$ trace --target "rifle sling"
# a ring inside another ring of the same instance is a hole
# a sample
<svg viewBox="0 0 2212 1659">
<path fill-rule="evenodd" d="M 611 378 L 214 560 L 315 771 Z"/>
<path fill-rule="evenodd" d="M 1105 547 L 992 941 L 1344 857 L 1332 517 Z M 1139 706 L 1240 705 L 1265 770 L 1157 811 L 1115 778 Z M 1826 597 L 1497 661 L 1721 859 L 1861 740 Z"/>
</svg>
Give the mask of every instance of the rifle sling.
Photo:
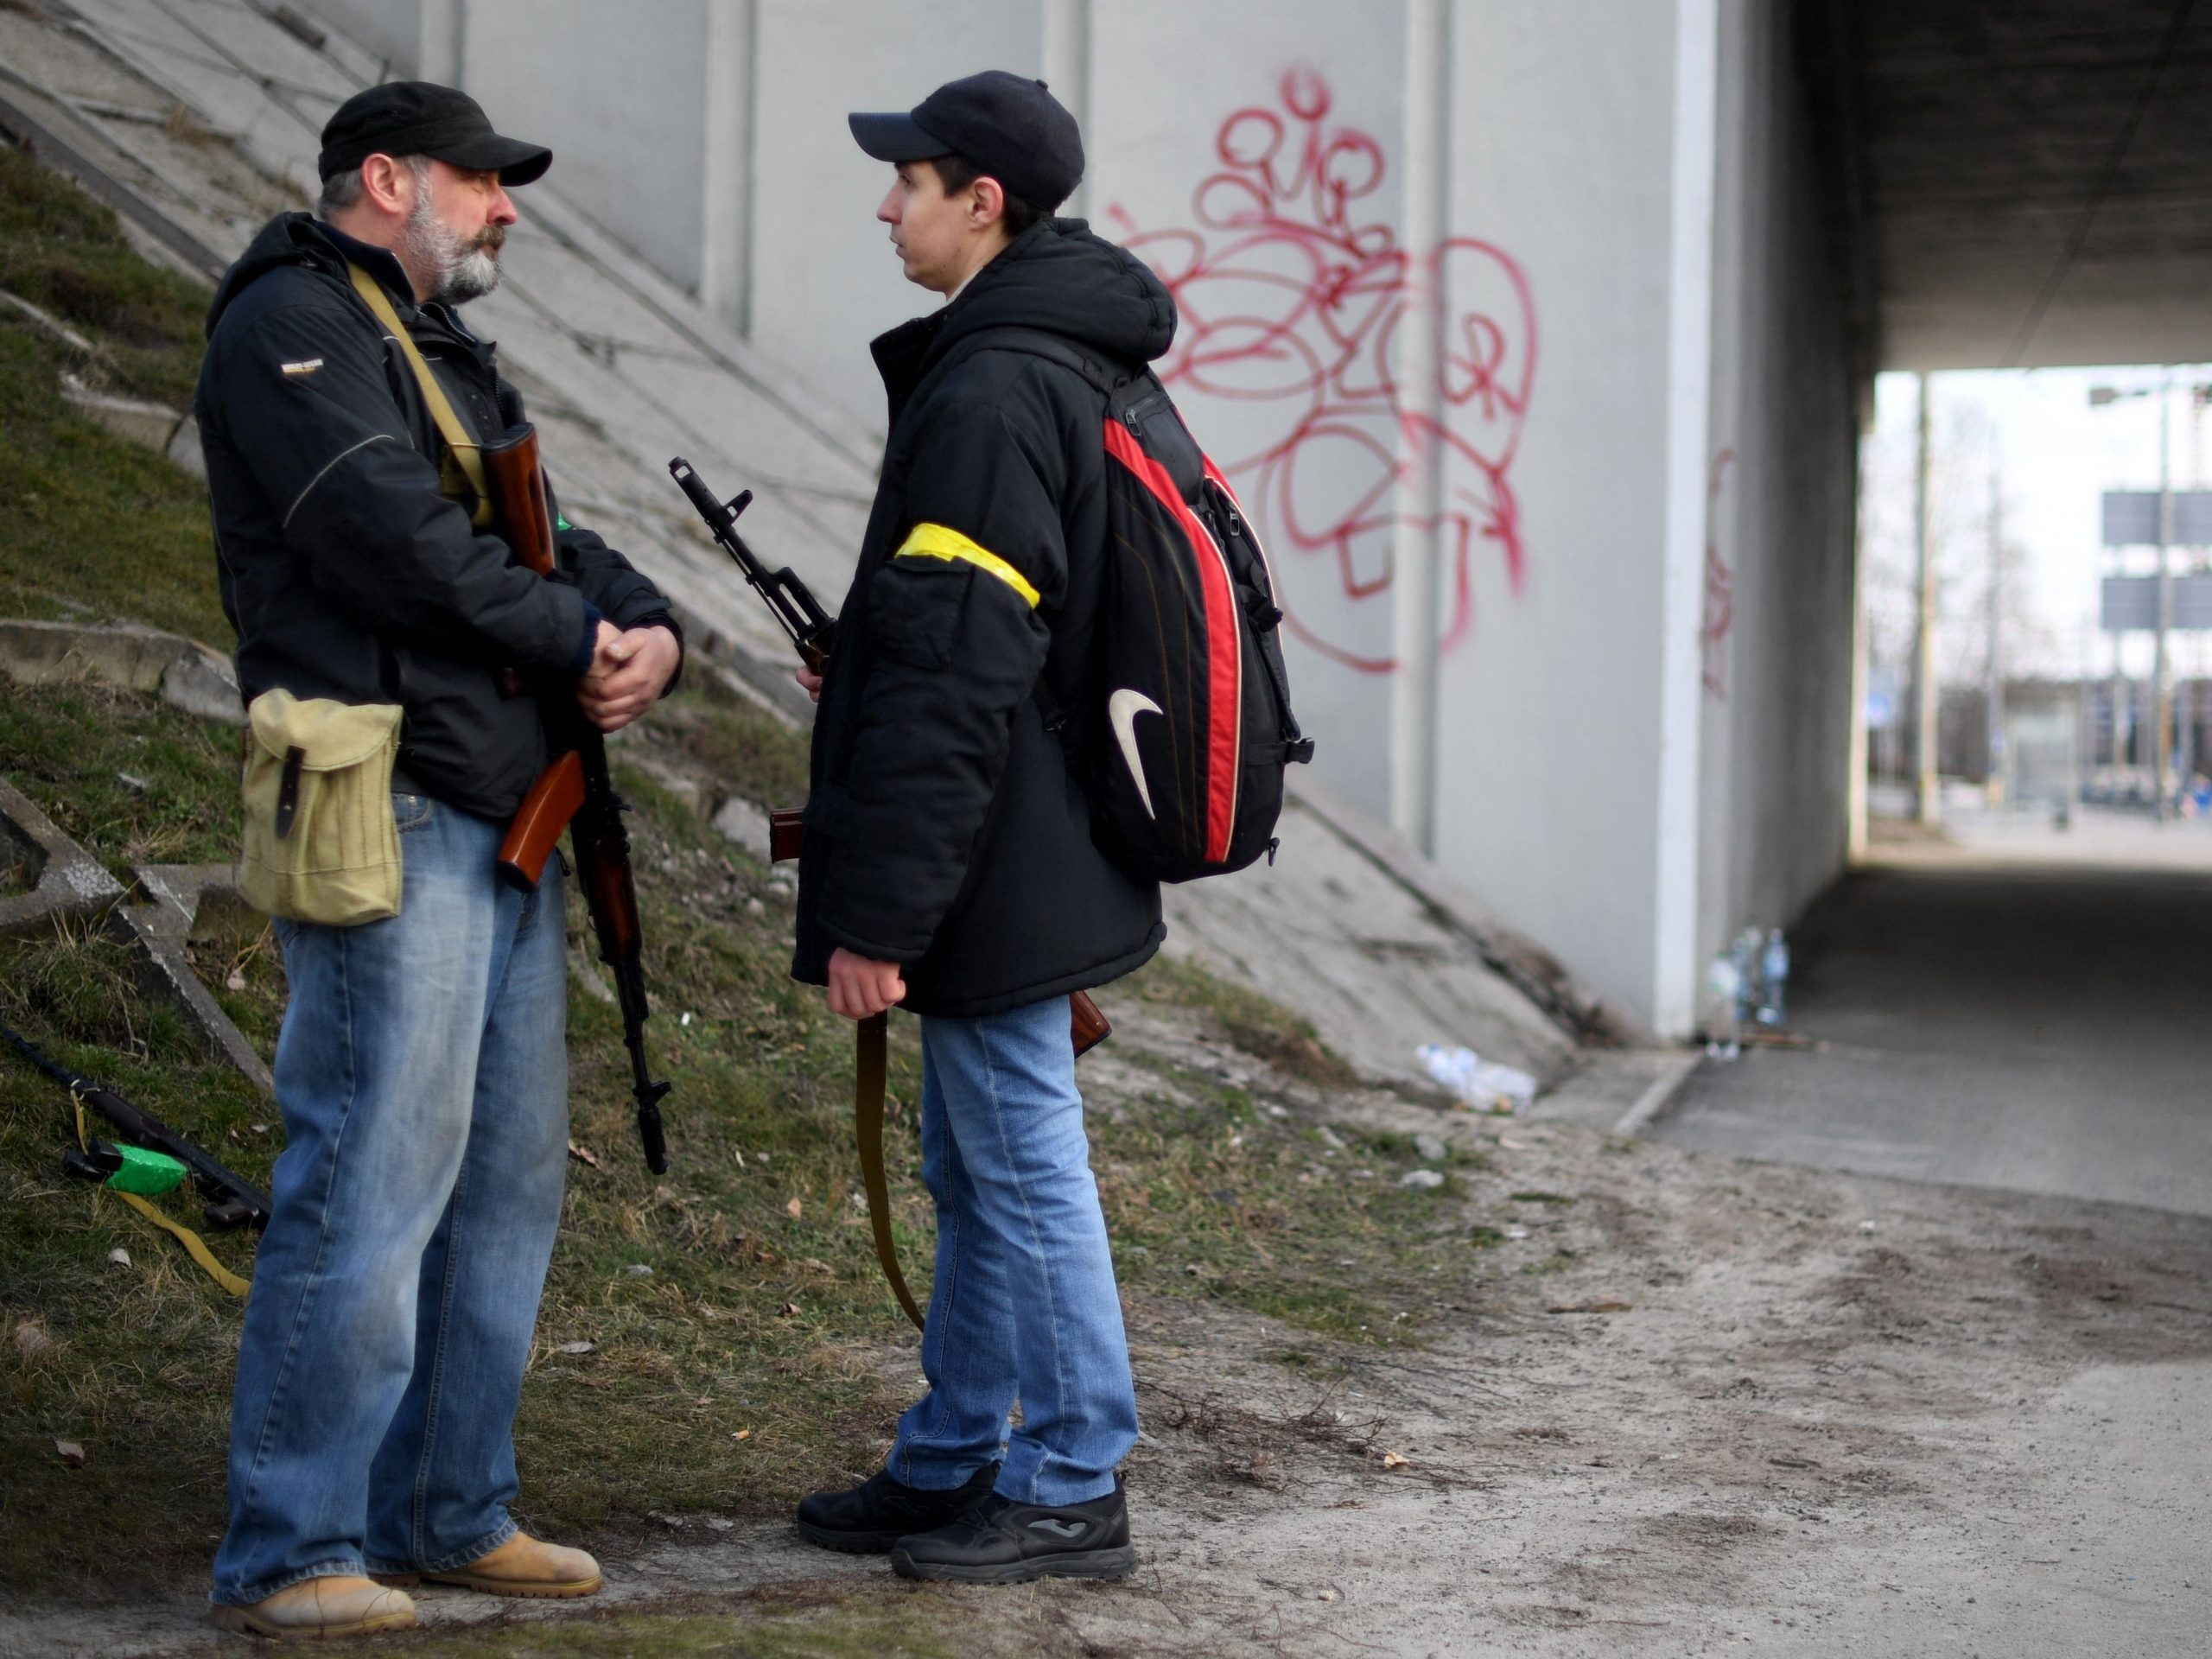
<svg viewBox="0 0 2212 1659">
<path fill-rule="evenodd" d="M 242 1299 L 248 1294 L 250 1282 L 222 1266 L 196 1232 L 175 1221 L 148 1199 L 137 1194 L 111 1187 L 111 1191 L 154 1224 L 169 1233 L 181 1243 L 192 1259 L 232 1296 Z M 73 1087 L 72 1094 L 79 1150 L 89 1151 L 89 1141 L 83 1101 Z"/>
<path fill-rule="evenodd" d="M 883 1147 L 887 1066 L 887 1015 L 880 1014 L 857 1023 L 855 1046 L 855 1132 L 875 1249 L 885 1276 L 900 1306 L 918 1331 L 925 1323 L 900 1270 L 892 1231 Z"/>
<path fill-rule="evenodd" d="M 348 270 L 353 288 L 400 348 L 418 384 L 447 451 L 475 494 L 471 524 L 477 529 L 489 528 L 492 519 L 492 502 L 478 442 L 468 432 L 430 368 L 398 317 L 381 284 L 363 268 L 349 262 Z"/>
</svg>

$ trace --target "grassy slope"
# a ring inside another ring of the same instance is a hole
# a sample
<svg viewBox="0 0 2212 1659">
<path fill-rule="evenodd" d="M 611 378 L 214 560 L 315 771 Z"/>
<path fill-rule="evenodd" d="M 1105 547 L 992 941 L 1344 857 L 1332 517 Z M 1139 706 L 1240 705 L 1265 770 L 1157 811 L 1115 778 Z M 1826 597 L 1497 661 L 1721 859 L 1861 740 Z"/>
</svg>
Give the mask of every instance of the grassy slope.
<svg viewBox="0 0 2212 1659">
<path fill-rule="evenodd" d="M 674 1170 L 656 1180 L 636 1156 L 617 1015 L 580 980 L 570 1003 L 575 1138 L 597 1162 L 571 1162 L 568 1220 L 553 1266 L 518 1433 L 526 1522 L 585 1538 L 655 1511 L 778 1512 L 812 1481 L 870 1467 L 901 1398 L 884 1376 L 910 1338 L 876 1272 L 849 1143 L 849 1031 L 785 976 L 790 895 L 765 867 L 712 834 L 686 777 L 760 800 L 798 799 L 804 785 L 801 738 L 701 675 L 615 748 L 634 815 L 658 1066 L 677 1084 L 669 1104 Z M 59 1093 L 10 1060 L 0 1060 L 0 1582 L 112 1595 L 201 1572 L 222 1522 L 222 1460 L 238 1307 L 109 1196 L 56 1175 L 65 1118 Z M 130 616 L 226 645 L 199 485 L 66 413 L 50 388 L 65 366 L 129 392 L 179 399 L 188 385 L 203 296 L 134 259 L 102 209 L 0 148 L 0 281 L 64 315 L 101 346 L 86 364 L 0 311 L 0 614 Z M 1422 1318 L 1424 1275 L 1469 1243 L 1440 1194 L 1397 1189 L 1414 1149 L 1386 1137 L 1326 1146 L 1317 1127 L 1211 1075 L 1148 1059 L 1155 1085 L 1093 1117 L 1099 1178 L 1131 1294 L 1225 1300 L 1304 1327 L 1303 1346 L 1404 1341 Z M 0 685 L 0 768 L 110 865 L 226 858 L 234 836 L 235 737 L 137 695 Z M 0 1016 L 265 1181 L 282 1135 L 271 1105 L 201 1053 L 178 1016 L 140 995 L 121 948 L 89 936 L 0 944 Z M 1163 963 L 1125 989 L 1319 1083 L 1343 1081 L 1341 1068 L 1277 1008 Z M 281 964 L 258 918 L 234 918 L 194 945 L 202 976 L 267 1052 L 284 995 Z M 901 1249 L 925 1280 L 930 1227 L 911 1109 L 893 1123 Z M 629 1619 L 545 1639 L 565 1651 L 617 1650 L 637 1636 Z M 915 1100 L 913 1027 L 894 1021 L 893 1096 Z M 822 1652 L 823 1610 L 785 1610 Z M 82 1443 L 89 1461 L 71 1470 L 53 1452 L 56 1438 Z M 251 1242 L 224 1236 L 218 1252 L 245 1268 Z"/>
</svg>

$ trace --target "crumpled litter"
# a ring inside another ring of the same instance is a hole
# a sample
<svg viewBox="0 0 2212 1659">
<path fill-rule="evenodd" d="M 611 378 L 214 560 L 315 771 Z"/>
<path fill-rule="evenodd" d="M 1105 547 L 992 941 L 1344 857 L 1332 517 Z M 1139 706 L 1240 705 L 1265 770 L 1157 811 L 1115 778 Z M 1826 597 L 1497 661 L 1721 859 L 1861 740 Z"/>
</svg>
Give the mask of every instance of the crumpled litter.
<svg viewBox="0 0 2212 1659">
<path fill-rule="evenodd" d="M 1424 1044 L 1416 1052 L 1433 1079 L 1465 1104 L 1478 1110 L 1509 1115 L 1526 1111 L 1534 1102 L 1538 1084 L 1535 1077 L 1522 1070 L 1497 1062 L 1486 1061 L 1467 1047 Z"/>
</svg>

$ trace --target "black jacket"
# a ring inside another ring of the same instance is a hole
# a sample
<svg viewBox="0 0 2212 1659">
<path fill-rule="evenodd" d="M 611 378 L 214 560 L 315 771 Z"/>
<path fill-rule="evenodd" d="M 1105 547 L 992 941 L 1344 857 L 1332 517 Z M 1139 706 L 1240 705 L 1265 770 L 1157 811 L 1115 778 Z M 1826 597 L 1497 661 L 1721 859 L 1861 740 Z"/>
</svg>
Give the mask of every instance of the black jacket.
<svg viewBox="0 0 2212 1659">
<path fill-rule="evenodd" d="M 903 965 L 910 1010 L 938 1016 L 984 1014 L 1108 982 L 1147 960 L 1163 938 L 1158 886 L 1123 873 L 1092 845 L 1087 803 L 1033 694 L 1041 672 L 1058 708 L 1086 708 L 1094 696 L 1091 632 L 1105 556 L 1103 397 L 1069 367 L 989 340 L 987 331 L 1013 327 L 1051 333 L 1110 365 L 1139 366 L 1166 351 L 1176 315 L 1168 291 L 1141 261 L 1072 220 L 1050 220 L 1023 233 L 943 310 L 884 334 L 872 346 L 890 398 L 890 434 L 880 482 L 853 583 L 842 607 L 815 729 L 793 974 L 820 983 L 835 946 Z"/>
<path fill-rule="evenodd" d="M 556 531 L 562 570 L 549 582 L 513 562 L 502 542 L 472 530 L 467 511 L 440 493 L 435 427 L 408 363 L 347 280 L 348 257 L 378 278 L 464 423 L 480 439 L 524 419 L 520 396 L 497 374 L 493 346 L 476 340 L 444 305 L 416 306 L 398 260 L 301 213 L 272 219 L 217 288 L 195 404 L 207 466 L 223 605 L 238 635 L 238 676 L 247 699 L 279 685 L 299 696 L 404 706 L 399 783 L 495 820 L 511 816 L 547 759 L 536 701 L 500 696 L 498 671 L 505 666 L 558 678 L 582 673 L 601 616 L 623 627 L 671 620 L 660 594 L 594 534 L 569 527 Z"/>
</svg>

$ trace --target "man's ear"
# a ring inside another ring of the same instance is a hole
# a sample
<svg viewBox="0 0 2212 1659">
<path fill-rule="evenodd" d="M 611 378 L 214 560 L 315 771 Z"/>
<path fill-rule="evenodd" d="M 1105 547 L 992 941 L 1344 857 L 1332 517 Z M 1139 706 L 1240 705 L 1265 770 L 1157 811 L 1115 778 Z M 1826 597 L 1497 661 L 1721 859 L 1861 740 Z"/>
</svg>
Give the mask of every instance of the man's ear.
<svg viewBox="0 0 2212 1659">
<path fill-rule="evenodd" d="M 976 179 L 971 187 L 972 202 L 969 211 L 970 222 L 980 231 L 1001 219 L 1005 204 L 1005 193 L 998 181 L 987 175 Z"/>
<path fill-rule="evenodd" d="M 383 213 L 404 218 L 412 207 L 416 180 L 412 170 L 392 156 L 375 152 L 361 163 L 365 197 Z"/>
</svg>

